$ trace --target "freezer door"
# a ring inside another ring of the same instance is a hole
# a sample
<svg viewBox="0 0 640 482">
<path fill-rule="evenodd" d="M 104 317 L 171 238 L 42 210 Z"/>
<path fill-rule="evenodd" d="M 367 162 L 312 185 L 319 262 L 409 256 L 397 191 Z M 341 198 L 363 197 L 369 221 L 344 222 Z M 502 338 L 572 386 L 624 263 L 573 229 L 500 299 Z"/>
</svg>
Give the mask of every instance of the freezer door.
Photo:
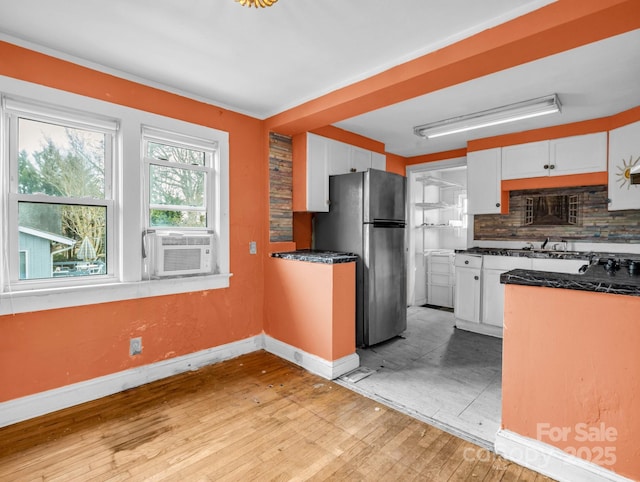
<svg viewBox="0 0 640 482">
<path fill-rule="evenodd" d="M 364 311 L 363 342 L 365 346 L 376 344 L 394 337 L 406 330 L 406 275 L 405 250 L 405 227 L 379 227 L 374 224 L 365 225 L 363 307 Z"/>
<path fill-rule="evenodd" d="M 400 175 L 384 171 L 374 169 L 370 169 L 364 173 L 364 210 L 363 215 L 365 223 L 372 222 L 379 220 L 392 220 L 400 222 L 404 222 L 406 209 L 405 205 L 406 189 L 406 178 Z"/>
</svg>

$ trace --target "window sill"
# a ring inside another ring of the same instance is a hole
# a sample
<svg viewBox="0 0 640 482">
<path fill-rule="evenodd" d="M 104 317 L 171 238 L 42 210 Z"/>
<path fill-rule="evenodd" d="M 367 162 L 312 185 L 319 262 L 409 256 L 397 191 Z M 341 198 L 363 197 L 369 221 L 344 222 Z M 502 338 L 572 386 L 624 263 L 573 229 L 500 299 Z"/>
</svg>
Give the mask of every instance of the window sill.
<svg viewBox="0 0 640 482">
<path fill-rule="evenodd" d="M 110 302 L 199 291 L 228 288 L 232 273 L 206 276 L 181 277 L 178 284 L 175 278 L 171 278 L 130 282 L 113 282 L 83 286 L 65 287 L 16 291 L 0 294 L 0 315 L 14 314 Z"/>
</svg>

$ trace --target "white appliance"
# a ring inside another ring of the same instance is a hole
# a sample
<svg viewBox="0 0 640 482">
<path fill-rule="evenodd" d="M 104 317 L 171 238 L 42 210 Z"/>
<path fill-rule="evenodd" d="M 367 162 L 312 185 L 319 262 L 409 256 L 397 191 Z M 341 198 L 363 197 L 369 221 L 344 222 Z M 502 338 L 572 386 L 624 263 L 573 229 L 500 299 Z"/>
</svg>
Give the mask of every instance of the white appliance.
<svg viewBox="0 0 640 482">
<path fill-rule="evenodd" d="M 151 276 L 161 277 L 200 274 L 212 272 L 214 247 L 214 236 L 208 233 L 196 234 L 164 233 L 149 233 L 150 262 L 149 267 Z"/>
</svg>

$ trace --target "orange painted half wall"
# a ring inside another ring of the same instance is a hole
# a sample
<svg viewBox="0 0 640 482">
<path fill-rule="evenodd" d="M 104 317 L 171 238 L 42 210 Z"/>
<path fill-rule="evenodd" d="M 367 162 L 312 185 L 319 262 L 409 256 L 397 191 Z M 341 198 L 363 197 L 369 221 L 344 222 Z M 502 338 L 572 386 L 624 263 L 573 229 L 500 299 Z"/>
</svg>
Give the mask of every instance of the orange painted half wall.
<svg viewBox="0 0 640 482">
<path fill-rule="evenodd" d="M 267 261 L 266 273 L 269 281 L 265 286 L 265 333 L 278 340 L 328 361 L 334 361 L 355 353 L 355 263 L 328 264 L 272 258 Z"/>
<path fill-rule="evenodd" d="M 507 430 L 551 445 L 602 466 L 632 480 L 640 480 L 640 374 L 640 297 L 551 288 L 505 285 L 505 308 L 502 387 L 502 426 Z"/>
<path fill-rule="evenodd" d="M 237 341 L 262 333 L 264 310 L 263 285 L 263 256 L 249 254 L 249 241 L 258 241 L 258 253 L 266 252 L 267 228 L 268 170 L 262 122 L 253 118 L 86 68 L 0 41 L 0 75 L 38 84 L 222 130 L 229 132 L 230 250 L 231 287 L 225 289 L 20 314 L 0 317 L 0 402 L 17 398 Z M 130 358 L 128 351 L 129 337 L 142 336 L 143 354 Z"/>
</svg>

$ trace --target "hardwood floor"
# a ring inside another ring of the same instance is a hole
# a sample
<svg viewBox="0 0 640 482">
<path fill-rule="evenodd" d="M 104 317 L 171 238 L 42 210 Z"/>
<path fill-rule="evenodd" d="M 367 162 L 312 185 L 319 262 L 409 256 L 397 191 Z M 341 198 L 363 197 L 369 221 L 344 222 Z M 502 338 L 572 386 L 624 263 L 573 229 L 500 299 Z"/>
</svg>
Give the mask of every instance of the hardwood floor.
<svg viewBox="0 0 640 482">
<path fill-rule="evenodd" d="M 75 407 L 0 429 L 0 481 L 68 480 L 174 480 L 179 481 L 216 480 L 331 480 L 536 481 L 551 480 L 496 456 L 490 452 L 305 371 L 266 352 L 257 352 L 192 372 L 179 375 Z"/>
</svg>

